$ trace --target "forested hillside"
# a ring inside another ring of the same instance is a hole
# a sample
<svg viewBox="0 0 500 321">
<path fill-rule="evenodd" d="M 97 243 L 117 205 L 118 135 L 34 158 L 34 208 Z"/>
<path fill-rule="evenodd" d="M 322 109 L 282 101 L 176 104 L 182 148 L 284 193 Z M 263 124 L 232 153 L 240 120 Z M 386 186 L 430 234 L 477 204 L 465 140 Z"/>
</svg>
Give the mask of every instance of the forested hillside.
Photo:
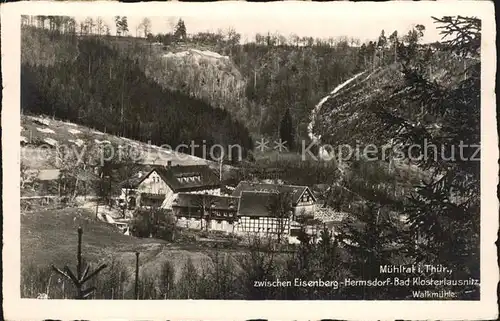
<svg viewBox="0 0 500 321">
<path fill-rule="evenodd" d="M 320 137 L 320 141 L 335 146 L 351 146 L 358 155 L 343 159 L 352 166 L 344 176 L 343 189 L 348 191 L 346 204 L 355 204 L 353 200 L 364 198 L 365 207 L 351 210 L 351 221 L 366 226 L 360 229 L 353 224 L 346 224 L 345 238 L 363 246 L 349 249 L 360 261 L 352 265 L 354 272 L 366 279 L 376 276 L 377 267 L 395 262 L 396 252 L 406 247 L 410 262 L 427 263 L 442 262 L 453 269 L 452 276 L 457 279 L 479 278 L 480 186 L 480 164 L 481 60 L 481 21 L 475 17 L 458 17 L 434 18 L 446 39 L 437 46 L 419 46 L 414 42 L 398 48 L 396 58 L 401 62 L 384 68 L 368 70 L 321 104 L 317 111 L 312 128 L 313 136 Z M 408 165 L 408 173 L 424 173 L 419 179 L 406 179 L 406 186 L 396 186 L 393 182 L 397 177 L 389 164 L 392 162 L 400 162 Z M 468 286 L 463 288 L 452 287 L 463 298 L 478 298 L 478 287 Z M 391 217 L 392 212 L 404 215 L 405 228 L 400 228 Z M 356 295 L 381 297 L 379 293 L 367 291 Z M 398 196 L 398 190 L 407 189 L 402 198 Z"/>
<path fill-rule="evenodd" d="M 157 35 L 156 40 L 162 43 L 152 50 L 147 46 L 135 46 L 129 47 L 139 59 L 147 57 L 148 61 L 144 63 L 145 72 L 167 88 L 173 88 L 210 102 L 215 106 L 229 111 L 249 128 L 250 132 L 257 136 L 278 136 L 280 122 L 289 108 L 293 121 L 293 131 L 296 139 L 306 138 L 306 129 L 311 109 L 323 95 L 336 85 L 347 79 L 354 73 L 364 67 L 364 63 L 358 55 L 359 49 L 352 46 L 348 39 L 341 39 L 326 41 L 310 38 L 304 40 L 294 37 L 287 38 L 276 34 L 264 36 L 258 35 L 255 41 L 243 44 L 239 43 L 239 34 L 230 31 L 226 33 L 201 33 L 189 36 L 181 41 L 175 41 L 168 35 Z"/>
<path fill-rule="evenodd" d="M 216 143 L 226 146 L 230 144 L 238 144 L 247 150 L 253 148 L 247 129 L 227 112 L 221 109 L 215 109 L 208 103 L 175 91 L 163 88 L 155 81 L 145 76 L 137 61 L 120 54 L 114 49 L 104 44 L 100 37 L 77 37 L 73 34 L 62 34 L 26 26 L 23 30 L 22 53 L 22 93 L 21 106 L 24 113 L 43 114 L 89 126 L 105 132 L 159 145 L 168 144 L 173 147 L 183 143 L 190 145 L 191 141 L 201 144 L 205 141 L 207 148 Z M 197 155 L 203 151 L 198 148 Z"/>
<path fill-rule="evenodd" d="M 77 25 L 74 19 L 69 17 L 37 16 L 33 21 L 23 20 L 23 24 L 48 29 L 55 33 L 63 33 L 79 39 L 90 38 L 99 38 L 102 42 L 125 58 L 134 60 L 147 77 L 154 80 L 164 88 L 197 98 L 214 107 L 226 110 L 236 119 L 243 123 L 254 136 L 278 137 L 279 133 L 279 124 L 285 115 L 291 115 L 291 130 L 295 140 L 307 139 L 307 128 L 311 111 L 320 99 L 335 87 L 358 72 L 397 61 L 398 47 L 403 43 L 416 42 L 425 29 L 419 25 L 404 35 L 398 35 L 397 31 L 381 31 L 379 38 L 361 45 L 359 40 L 346 37 L 323 39 L 293 35 L 287 36 L 275 33 L 259 34 L 245 42 L 241 42 L 241 35 L 232 29 L 209 32 L 189 33 L 189 26 L 180 19 L 171 32 L 154 35 L 150 33 L 151 23 L 146 17 L 136 31 L 137 36 L 144 32 L 144 37 L 130 37 L 126 17 L 120 17 L 116 20 L 117 36 L 109 34 L 109 29 L 100 18 L 95 19 L 89 18 Z M 48 49 L 39 44 L 33 44 L 33 48 L 37 48 L 44 52 Z M 57 48 L 62 45 L 57 41 L 46 45 Z M 50 57 L 38 55 L 47 61 L 51 61 Z M 22 54 L 29 58 L 30 54 Z"/>
</svg>

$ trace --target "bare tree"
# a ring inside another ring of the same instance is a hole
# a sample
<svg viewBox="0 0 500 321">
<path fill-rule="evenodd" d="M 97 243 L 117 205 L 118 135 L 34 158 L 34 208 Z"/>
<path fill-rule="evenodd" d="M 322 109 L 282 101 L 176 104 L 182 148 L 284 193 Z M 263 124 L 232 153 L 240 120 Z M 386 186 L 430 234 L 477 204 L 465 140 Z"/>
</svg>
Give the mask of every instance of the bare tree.
<svg viewBox="0 0 500 321">
<path fill-rule="evenodd" d="M 269 212 L 276 218 L 277 222 L 277 227 L 276 234 L 278 243 L 281 243 L 282 238 L 288 231 L 293 209 L 292 202 L 292 198 L 290 192 L 281 192 L 276 194 L 276 198 L 272 199 L 268 207 Z"/>
<path fill-rule="evenodd" d="M 141 23 L 145 39 L 148 35 L 151 31 L 152 25 L 151 20 L 147 17 L 145 17 L 142 21 Z"/>
<path fill-rule="evenodd" d="M 138 24 L 135 28 L 135 36 L 138 37 L 140 36 L 138 35 L 142 32 L 143 26 L 141 22 L 140 24 Z"/>
<path fill-rule="evenodd" d="M 105 34 L 106 28 L 107 27 L 104 21 L 101 17 L 97 17 L 96 22 L 96 30 L 98 35 L 100 36 Z"/>
<path fill-rule="evenodd" d="M 167 20 L 167 27 L 170 28 L 170 29 L 172 33 L 176 30 L 175 29 L 177 22 L 178 19 L 175 17 L 169 17 Z"/>
<path fill-rule="evenodd" d="M 29 17 L 26 15 L 22 15 L 21 18 L 21 26 L 29 25 Z"/>
<path fill-rule="evenodd" d="M 34 191 L 36 188 L 36 183 L 38 172 L 39 171 L 30 170 L 28 166 L 21 160 L 20 171 L 20 187 L 21 193 L 25 191 Z"/>
<path fill-rule="evenodd" d="M 97 179 L 96 173 L 94 170 L 99 163 L 100 155 L 100 147 L 94 144 L 91 138 L 86 139 L 87 144 L 80 147 L 75 145 L 64 148 L 61 146 L 56 148 L 55 167 L 60 169 L 60 175 L 59 179 L 62 186 L 60 190 L 64 196 L 68 196 L 70 199 L 74 199 L 77 195 L 83 178 L 92 178 Z"/>
<path fill-rule="evenodd" d="M 94 28 L 96 25 L 93 19 L 94 18 L 89 17 L 87 18 L 86 18 L 84 22 L 87 27 L 88 32 L 89 34 L 93 34 L 94 30 Z"/>
<path fill-rule="evenodd" d="M 207 232 L 209 228 L 209 224 L 211 220 L 212 216 L 213 205 L 211 195 L 210 195 L 206 193 L 204 194 L 196 194 L 196 196 L 194 199 L 194 205 L 197 207 L 201 208 L 201 217 L 200 219 L 201 229 L 203 229 L 203 222 L 205 219 L 205 229 Z"/>
</svg>

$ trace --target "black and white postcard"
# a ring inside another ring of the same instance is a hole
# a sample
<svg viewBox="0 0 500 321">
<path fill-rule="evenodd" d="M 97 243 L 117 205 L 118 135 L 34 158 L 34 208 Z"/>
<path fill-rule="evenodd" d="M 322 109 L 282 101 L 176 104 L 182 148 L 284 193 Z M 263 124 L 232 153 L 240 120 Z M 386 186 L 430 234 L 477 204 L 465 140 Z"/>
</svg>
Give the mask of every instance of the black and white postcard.
<svg viewBox="0 0 500 321">
<path fill-rule="evenodd" d="M 2 31 L 3 231 L 4 304 L 6 319 L 227 319 L 496 319 L 498 310 L 496 292 L 499 277 L 495 244 L 498 227 L 498 146 L 494 86 L 496 67 L 494 5 L 484 1 L 351 3 L 343 2 L 305 2 L 253 3 L 225 1 L 208 3 L 23 2 L 1 6 Z"/>
</svg>

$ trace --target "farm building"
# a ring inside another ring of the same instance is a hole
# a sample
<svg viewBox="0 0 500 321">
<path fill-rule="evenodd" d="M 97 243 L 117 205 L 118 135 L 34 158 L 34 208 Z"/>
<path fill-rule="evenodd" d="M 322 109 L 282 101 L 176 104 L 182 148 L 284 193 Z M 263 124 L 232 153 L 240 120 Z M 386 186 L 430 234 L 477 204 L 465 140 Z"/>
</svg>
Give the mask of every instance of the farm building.
<svg viewBox="0 0 500 321">
<path fill-rule="evenodd" d="M 220 183 L 218 178 L 212 170 L 206 165 L 173 166 L 169 163 L 166 167 L 158 166 L 153 166 L 151 170 L 146 174 L 127 181 L 122 187 L 122 197 L 126 197 L 129 204 L 133 204 L 140 207 L 144 206 L 148 207 L 153 206 L 168 209 L 172 209 L 172 203 L 178 193 L 190 193 L 199 194 L 220 195 Z"/>
<path fill-rule="evenodd" d="M 235 197 L 205 194 L 183 193 L 178 193 L 172 204 L 172 208 L 175 215 L 178 220 L 180 226 L 198 229 L 206 228 L 208 223 L 208 229 L 229 232 L 235 232 L 238 220 L 237 211 L 239 199 Z"/>
<path fill-rule="evenodd" d="M 230 233 L 275 234 L 288 235 L 290 232 L 290 227 L 293 216 L 293 212 L 291 209 L 287 211 L 285 206 L 280 210 L 280 197 L 279 193 L 243 191 L 240 197 L 211 195 L 207 194 L 178 193 L 172 204 L 172 208 L 174 213 L 178 220 L 178 225 L 189 228 L 198 229 L 202 229 L 207 228 L 208 223 L 208 230 L 215 230 L 224 231 Z"/>
<path fill-rule="evenodd" d="M 293 209 L 294 217 L 300 218 L 301 217 L 313 217 L 317 201 L 315 196 L 307 186 L 301 186 L 278 184 L 272 184 L 256 183 L 245 181 L 241 181 L 231 195 L 237 197 L 242 196 L 242 192 L 257 192 L 272 193 L 285 194 L 289 195 L 289 200 Z"/>
<path fill-rule="evenodd" d="M 61 196 L 75 193 L 73 192 L 76 187 L 80 193 L 86 196 L 92 192 L 91 184 L 99 179 L 97 175 L 93 173 L 91 169 L 87 171 L 82 171 L 75 173 L 54 168 L 42 168 L 40 169 L 25 169 L 21 175 L 22 187 L 28 185 L 32 187 L 31 191 L 22 190 L 23 196 L 28 196 L 27 192 L 32 194 L 46 196 L 46 195 L 57 196 Z M 78 185 L 74 184 L 78 181 Z"/>
<path fill-rule="evenodd" d="M 290 227 L 293 216 L 293 210 L 287 211 L 286 206 L 280 208 L 280 194 L 273 192 L 264 192 L 242 191 L 238 208 L 238 218 L 239 216 L 238 232 L 246 233 L 269 234 L 277 234 L 288 235 L 290 232 Z"/>
</svg>

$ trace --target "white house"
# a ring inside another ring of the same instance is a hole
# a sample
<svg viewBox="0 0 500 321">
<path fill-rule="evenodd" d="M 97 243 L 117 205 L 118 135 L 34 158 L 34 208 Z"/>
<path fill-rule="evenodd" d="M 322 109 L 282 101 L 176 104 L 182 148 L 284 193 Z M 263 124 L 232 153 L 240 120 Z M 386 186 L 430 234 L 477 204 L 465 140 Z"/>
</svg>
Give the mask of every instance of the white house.
<svg viewBox="0 0 500 321">
<path fill-rule="evenodd" d="M 218 178 L 212 170 L 206 165 L 173 166 L 169 164 L 165 167 L 161 166 L 153 166 L 149 172 L 137 179 L 128 181 L 126 186 L 121 190 L 126 190 L 127 201 L 141 207 L 148 206 L 156 206 L 168 209 L 172 209 L 172 203 L 178 193 L 190 193 L 199 194 L 220 195 L 220 183 Z"/>
</svg>

